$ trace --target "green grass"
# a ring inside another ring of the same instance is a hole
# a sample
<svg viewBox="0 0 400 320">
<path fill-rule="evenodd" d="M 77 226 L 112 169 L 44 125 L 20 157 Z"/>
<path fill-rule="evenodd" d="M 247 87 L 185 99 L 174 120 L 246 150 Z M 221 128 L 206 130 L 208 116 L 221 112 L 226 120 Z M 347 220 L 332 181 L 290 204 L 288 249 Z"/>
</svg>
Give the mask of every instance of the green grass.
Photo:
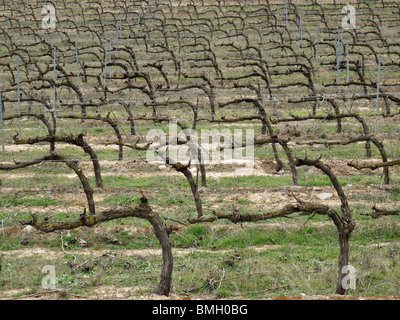
<svg viewBox="0 0 400 320">
<path fill-rule="evenodd" d="M 337 232 L 332 224 L 324 227 L 306 226 L 298 228 L 283 226 L 275 230 L 247 223 L 245 229 L 234 232 L 229 232 L 223 227 L 216 229 L 203 226 L 192 226 L 186 229 L 187 233 L 179 237 L 182 245 L 190 246 L 197 239 L 200 248 L 210 248 L 211 244 L 216 246 L 215 250 L 224 249 L 232 250 L 223 254 L 218 252 L 210 253 L 194 252 L 184 258 L 180 258 L 178 264 L 196 261 L 195 275 L 189 276 L 181 269 L 177 270 L 177 277 L 182 281 L 188 278 L 195 282 L 198 293 L 215 293 L 217 288 L 210 286 L 210 279 L 220 280 L 224 271 L 226 278 L 260 272 L 255 276 L 247 276 L 223 283 L 218 291 L 222 296 L 232 298 L 235 293 L 249 292 L 245 297 L 275 297 L 281 295 L 298 295 L 303 292 L 310 294 L 330 294 L 335 292 L 332 284 L 336 282 L 337 268 L 338 246 L 332 245 L 337 243 Z M 385 247 L 378 252 L 374 247 L 364 247 L 365 243 L 370 244 L 370 240 L 366 233 L 361 233 L 351 238 L 351 262 L 356 268 L 360 276 L 357 289 L 353 294 L 382 294 L 382 282 L 391 271 L 389 278 L 394 279 L 394 284 L 385 286 L 387 290 L 385 294 L 395 294 L 399 283 L 396 268 L 397 263 L 389 257 L 390 247 Z M 392 242 L 399 252 L 399 233 L 394 237 L 392 232 L 381 232 L 381 237 L 375 240 L 380 242 L 385 241 Z M 377 273 L 372 279 L 371 262 L 377 253 L 377 261 L 374 265 L 381 265 L 380 269 L 373 271 Z M 256 293 L 264 289 L 283 286 L 277 292 Z M 273 245 L 261 251 L 254 251 L 250 246 L 261 246 L 267 244 Z M 372 228 L 379 228 L 374 221 L 368 225 Z M 207 271 L 201 275 L 201 270 L 205 269 L 205 264 L 209 265 Z M 268 261 L 267 268 L 262 261 Z M 369 228 L 368 233 L 373 234 Z M 178 283 L 182 289 L 183 284 Z"/>
<path fill-rule="evenodd" d="M 105 185 L 109 187 L 130 188 L 158 188 L 163 189 L 165 188 L 172 189 L 170 188 L 189 189 L 190 187 L 184 176 L 168 176 L 137 178 L 132 178 L 119 175 L 117 176 L 105 176 L 103 179 Z M 215 178 L 208 178 L 207 182 L 210 188 L 224 188 L 247 187 L 267 187 L 271 188 L 291 185 L 293 181 L 291 176 L 261 176 L 252 175 L 248 176 L 227 177 Z M 373 184 L 378 186 L 382 181 L 380 175 L 359 174 L 352 176 L 338 176 L 339 182 L 343 185 L 350 184 L 369 185 Z M 322 174 L 314 174 L 310 176 L 305 172 L 299 171 L 299 184 L 306 187 L 313 186 L 330 186 L 331 183 L 328 177 Z M 393 182 L 398 184 L 399 177 L 395 175 L 391 175 Z"/>
<path fill-rule="evenodd" d="M 361 194 L 363 193 L 353 195 L 354 200 L 355 199 L 368 200 L 372 201 L 376 203 L 383 203 L 388 201 L 392 201 L 395 202 L 399 200 L 400 196 L 400 188 L 394 186 L 393 190 L 389 190 L 384 194 Z"/>
<path fill-rule="evenodd" d="M 237 199 L 236 202 L 237 203 L 241 205 L 248 205 L 252 203 L 253 203 L 253 202 L 247 199 Z"/>
<path fill-rule="evenodd" d="M 50 178 L 47 176 L 35 176 L 31 178 L 0 178 L 2 181 L 4 186 L 10 188 L 17 188 L 15 189 L 22 188 L 31 189 L 38 188 L 43 190 L 46 189 L 51 189 L 60 187 L 67 188 L 73 188 L 80 187 L 80 183 L 78 179 L 70 179 L 54 175 L 54 177 Z"/>
<path fill-rule="evenodd" d="M 227 177 L 222 177 L 218 179 L 209 178 L 208 183 L 211 188 L 224 188 L 247 187 L 263 187 L 268 188 L 280 187 L 293 184 L 292 176 L 240 176 L 235 178 Z M 359 174 L 360 175 L 348 176 L 338 176 L 339 183 L 343 186 L 350 184 L 365 185 L 363 186 L 374 185 L 379 185 L 382 183 L 382 179 L 380 175 Z M 305 187 L 310 187 L 314 186 L 318 187 L 331 186 L 332 184 L 329 178 L 322 174 L 316 174 L 310 175 L 305 172 L 299 171 L 299 185 Z M 396 184 L 400 182 L 400 177 L 395 175 L 391 175 L 392 182 Z"/>
<path fill-rule="evenodd" d="M 143 178 L 133 178 L 121 175 L 117 175 L 115 176 L 104 176 L 103 179 L 104 184 L 109 187 L 122 188 L 175 188 L 173 187 L 189 188 L 189 185 L 184 176 L 181 177 L 173 176 L 147 177 Z"/>
<path fill-rule="evenodd" d="M 107 198 L 104 200 L 104 204 L 111 205 L 117 205 L 119 206 L 124 205 L 128 205 L 133 206 L 138 204 L 139 202 L 140 204 L 140 198 L 141 196 L 133 194 L 134 195 L 128 194 L 124 195 L 119 195 Z"/>
<path fill-rule="evenodd" d="M 293 219 L 281 218 L 258 223 L 245 223 L 239 226 L 219 220 L 212 224 L 200 224 L 183 227 L 170 235 L 172 246 L 182 252 L 174 256 L 173 293 L 180 294 L 188 289 L 193 299 L 199 294 L 206 294 L 212 298 L 270 298 L 289 295 L 333 293 L 337 274 L 337 260 L 339 252 L 336 229 L 327 216 L 294 216 Z M 149 294 L 157 287 L 162 261 L 159 253 L 133 252 L 126 256 L 127 250 L 161 248 L 148 221 L 129 218 L 110 221 L 92 229 L 80 228 L 63 235 L 67 254 L 63 253 L 60 244 L 60 233 L 27 235 L 20 233 L 0 235 L 0 250 L 31 249 L 43 248 L 47 252 L 42 255 L 15 255 L 9 252 L 3 255 L 0 276 L 0 298 L 4 291 L 19 289 L 13 296 L 17 297 L 42 291 L 41 284 L 44 274 L 40 271 L 45 264 L 55 265 L 58 286 L 72 293 L 94 295 L 99 286 L 130 287 L 135 294 Z M 399 217 L 391 217 L 375 220 L 357 214 L 357 226 L 351 237 L 350 260 L 359 273 L 356 294 L 398 294 L 400 286 L 400 271 Z M 0 219 L 6 227 L 19 226 L 19 221 L 32 219 L 27 210 L 35 211 L 34 207 L 65 206 L 78 205 L 59 196 L 67 189 L 84 197 L 78 177 L 70 179 L 56 174 L 74 174 L 66 165 L 52 163 L 15 171 L 22 174 L 20 178 L 11 178 L 1 171 Z M 133 177 L 125 174 L 128 169 L 114 166 L 102 170 L 106 195 L 99 189 L 98 207 L 135 206 L 139 203 L 140 187 L 160 216 L 183 220 L 196 213 L 189 185 L 183 175 L 173 176 L 163 172 L 153 177 Z M 257 214 L 277 208 L 257 208 L 256 202 L 241 196 L 241 191 L 276 191 L 293 185 L 289 169 L 285 164 L 286 175 L 208 178 L 208 188 L 201 195 L 206 214 L 210 214 L 211 209 L 230 210 L 233 203 L 243 214 Z M 95 137 L 101 146 L 95 149 L 100 160 L 117 160 L 118 148 L 103 148 L 103 142 L 116 140 L 113 128 L 101 121 L 75 121 L 63 119 L 57 121 L 59 134 L 65 135 L 85 132 L 88 139 Z M 361 143 L 344 146 L 334 146 L 328 149 L 321 145 L 293 147 L 293 156 L 315 158 L 355 159 L 365 160 L 365 146 Z M 301 142 L 305 139 L 321 139 L 327 142 L 346 139 L 336 132 L 336 121 L 301 123 L 301 137 L 290 142 Z M 392 190 L 352 194 L 351 199 L 380 205 L 397 203 L 400 195 L 400 175 L 391 174 Z M 337 176 L 341 185 L 368 186 L 381 186 L 382 178 L 379 172 L 360 171 L 356 176 Z M 397 124 L 389 122 L 380 126 L 379 133 L 385 136 L 384 142 L 389 156 L 396 157 L 400 155 Z M 332 186 L 330 180 L 318 171 L 298 167 L 300 187 L 321 187 Z M 252 128 L 257 136 L 261 131 L 261 121 L 245 121 L 242 125 L 209 123 L 201 120 L 198 124 L 197 133 L 202 129 L 230 130 Z M 245 106 L 217 108 L 217 118 L 253 115 L 258 111 L 249 104 Z M 40 158 L 48 152 L 48 143 L 44 150 L 30 149 L 6 153 L 6 161 Z M 47 135 L 47 131 L 41 123 L 30 118 L 23 118 L 23 137 Z M 39 220 L 50 214 L 52 221 L 77 220 L 81 213 L 76 209 L 66 212 L 38 210 Z M 169 116 L 190 124 L 192 120 L 192 113 L 187 106 L 160 110 Z M 293 115 L 304 116 L 310 113 L 310 103 L 303 103 L 293 108 L 280 105 L 275 111 L 281 112 L 283 117 Z M 145 137 L 150 129 L 160 129 L 167 133 L 169 129 L 167 122 L 155 123 L 135 121 L 137 134 Z M 81 148 L 58 144 L 57 152 L 72 158 L 90 160 Z M 125 132 L 130 132 L 126 113 L 112 105 L 104 105 L 100 111 L 102 117 L 113 109 Z M 277 75 L 271 72 L 275 85 L 305 80 L 301 74 Z M 361 134 L 361 124 L 347 118 L 343 123 L 343 133 L 348 134 Z M 18 123 L 9 121 L 4 128 L 7 147 L 12 144 L 12 137 L 18 130 Z M 316 72 L 314 80 L 319 92 L 322 83 L 332 83 L 332 72 Z M 226 61 L 219 61 L 226 77 L 251 72 L 251 68 L 227 69 Z M 270 146 L 256 146 L 255 157 L 273 159 Z M 145 158 L 146 152 L 138 152 L 125 148 L 124 159 L 131 160 Z M 143 40 L 135 42 L 138 63 L 149 57 L 143 49 Z M 376 70 L 369 57 L 365 72 L 367 80 L 376 80 Z M 134 115 L 150 114 L 151 110 L 141 105 L 139 93 Z M 242 7 L 236 6 L 221 8 L 226 12 L 230 10 L 242 14 L 243 9 L 257 10 L 260 6 Z M 213 50 L 217 57 L 223 56 L 228 60 L 237 57 L 216 46 Z M 320 46 L 321 61 L 328 62 L 333 50 Z M 209 117 L 208 101 L 200 102 L 199 117 Z M 352 206 L 353 212 L 362 213 L 368 212 L 372 209 L 366 204 Z M 9 35 L 20 42 L 28 41 L 28 36 L 22 36 L 15 30 L 10 30 Z M 360 111 L 373 129 L 373 111 Z M 283 90 L 282 95 L 304 95 L 303 89 Z M 92 251 L 81 254 L 80 237 L 86 241 Z M 316 26 L 304 20 L 311 37 L 316 37 Z M 57 94 L 60 99 L 71 100 L 70 92 L 61 90 Z M 51 60 L 49 56 L 38 61 L 40 67 L 46 69 Z M 97 80 L 90 79 L 82 88 L 92 90 Z M 129 98 L 132 93 L 120 92 L 110 98 Z M 71 65 L 72 57 L 67 58 L 66 72 L 75 72 Z M 163 82 L 161 76 L 151 73 L 152 83 Z M 31 57 L 40 57 L 41 51 L 36 47 L 31 50 Z M 174 17 L 186 21 L 188 16 L 178 11 Z M 192 31 L 202 35 L 207 29 L 197 26 Z M 180 79 L 186 86 L 198 82 L 191 79 Z M 380 158 L 379 151 L 372 145 L 372 157 Z M 278 147 L 279 157 L 287 163 L 286 154 Z M 384 77 L 397 78 L 400 72 L 392 71 Z M 11 77 L 3 72 L 1 76 L 7 84 Z M 169 45 L 178 44 L 175 38 L 168 37 Z M 211 22 L 217 26 L 220 22 L 211 14 Z M 214 37 L 226 37 L 221 31 L 216 31 Z M 42 89 L 41 94 L 50 96 L 52 91 Z M 232 31 L 231 25 L 224 25 L 221 30 Z M 103 255 L 101 250 L 113 251 L 113 255 Z M 259 39 L 250 34 L 250 44 Z M 341 9 L 337 6 L 326 5 L 326 9 Z M 85 174 L 92 170 L 82 163 Z M 280 56 L 281 49 L 270 52 Z M 90 183 L 94 187 L 94 177 L 89 177 Z M 83 43 L 86 39 L 82 36 L 77 40 Z M 8 188 L 15 188 L 16 192 L 11 194 Z M 83 19 L 76 19 L 76 23 L 83 24 Z M 60 43 L 59 50 L 68 50 Z M 9 100 L 13 92 L 5 93 Z M 23 173 L 35 174 L 24 178 Z M 358 79 L 353 72 L 350 79 Z M 333 93 L 324 87 L 323 92 Z M 252 82 L 260 77 L 250 77 Z M 361 51 L 369 54 L 369 48 Z M 73 268 L 83 264 L 85 268 Z M 112 21 L 106 18 L 103 23 Z"/>
<path fill-rule="evenodd" d="M 27 198 L 17 198 L 15 194 L 8 197 L 4 197 L 0 198 L 0 207 L 4 207 L 23 206 L 27 207 L 34 206 L 44 206 L 44 207 L 58 204 L 58 202 L 50 198 L 45 197 Z"/>
<path fill-rule="evenodd" d="M 339 252 L 336 230 L 333 223 L 321 225 L 304 224 L 309 218 L 300 216 L 294 223 L 268 227 L 266 223 L 244 223 L 243 228 L 220 221 L 214 224 L 201 224 L 191 225 L 169 235 L 173 246 L 180 249 L 189 248 L 186 254 L 178 254 L 174 256 L 173 293 L 180 294 L 184 291 L 192 288 L 191 297 L 199 294 L 216 295 L 230 299 L 243 295 L 248 298 L 263 298 L 292 295 L 309 294 L 334 294 L 334 285 L 337 275 L 337 260 Z M 128 287 L 143 287 L 141 293 L 150 293 L 159 281 L 160 255 L 119 256 L 121 259 L 94 253 L 90 255 L 79 255 L 81 248 L 73 239 L 84 238 L 92 249 L 107 249 L 105 250 L 159 248 L 159 244 L 150 227 L 146 231 L 129 233 L 120 229 L 120 224 L 115 224 L 106 232 L 98 233 L 91 229 L 77 229 L 64 236 L 64 241 L 70 243 L 65 248 L 67 254 L 58 256 L 54 259 L 45 259 L 33 256 L 3 256 L 2 272 L 0 280 L 4 290 L 13 288 L 22 290 L 14 295 L 19 296 L 40 291 L 41 281 L 44 276 L 40 271 L 45 264 L 55 265 L 58 287 L 79 294 L 92 295 L 99 286 Z M 358 223 L 351 237 L 351 250 L 350 261 L 358 273 L 357 289 L 352 294 L 395 294 L 399 285 L 399 272 L 397 255 L 400 255 L 400 233 L 397 227 L 392 224 L 393 218 L 384 218 L 380 220 L 373 220 L 363 217 Z M 33 240 L 26 245 L 17 247 L 28 249 L 39 245 L 43 248 L 55 249 L 60 247 L 60 235 L 54 235 L 46 240 L 41 237 Z M 370 245 L 376 243 L 391 243 L 380 249 Z M 214 281 L 228 279 L 219 286 L 213 286 Z M 80 269 L 72 268 L 83 263 L 87 267 Z M 271 291 L 262 291 L 268 288 L 278 288 Z M 262 249 L 256 249 L 268 245 Z"/>
</svg>

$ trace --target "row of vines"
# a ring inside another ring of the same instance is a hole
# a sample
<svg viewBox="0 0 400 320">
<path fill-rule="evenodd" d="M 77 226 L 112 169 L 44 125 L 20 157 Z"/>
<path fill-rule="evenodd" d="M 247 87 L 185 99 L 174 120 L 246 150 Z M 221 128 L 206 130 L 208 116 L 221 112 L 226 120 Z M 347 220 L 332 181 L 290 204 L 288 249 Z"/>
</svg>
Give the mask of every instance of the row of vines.
<svg viewBox="0 0 400 320">
<path fill-rule="evenodd" d="M 262 215 L 242 214 L 237 210 L 207 214 L 202 206 L 200 186 L 207 187 L 207 162 L 199 158 L 197 179 L 190 169 L 193 163 L 173 162 L 160 150 L 169 143 L 159 144 L 156 150 L 168 166 L 184 175 L 190 185 L 198 216 L 187 219 L 189 224 L 212 222 L 218 219 L 227 219 L 234 223 L 253 222 L 287 216 L 295 213 L 327 215 L 337 228 L 340 248 L 339 269 L 336 293 L 344 295 L 342 268 L 349 264 L 350 236 L 356 225 L 352 208 L 336 175 L 324 161 L 324 156 L 344 146 L 364 145 L 362 154 L 350 155 L 348 166 L 358 169 L 382 170 L 383 184 L 392 184 L 390 168 L 400 164 L 398 145 L 399 133 L 382 129 L 386 120 L 395 125 L 399 121 L 400 27 L 400 4 L 395 1 L 353 1 L 357 20 L 356 29 L 342 29 L 344 4 L 338 1 L 206 0 L 91 1 L 57 0 L 50 1 L 2 0 L 0 4 L 0 83 L 2 146 L 2 160 L 0 170 L 9 171 L 24 168 L 48 161 L 65 164 L 78 175 L 86 196 L 88 214 L 84 211 L 77 221 L 66 221 L 60 224 L 39 220 L 34 212 L 31 221 L 21 221 L 45 232 L 97 225 L 102 222 L 130 216 L 149 220 L 163 248 L 163 264 L 158 293 L 168 295 L 171 287 L 173 259 L 168 235 L 172 230 L 152 209 L 143 191 L 141 203 L 137 207 L 114 208 L 98 213 L 93 195 L 96 188 L 103 188 L 101 160 L 83 124 L 105 124 L 112 129 L 113 138 L 100 142 L 104 145 L 117 148 L 113 156 L 118 162 L 127 159 L 126 150 L 134 150 L 145 163 L 143 154 L 154 144 L 145 137 L 151 125 L 176 123 L 186 135 L 176 140 L 176 144 L 185 145 L 190 139 L 190 133 L 208 126 L 241 125 L 256 131 L 253 143 L 256 149 L 271 150 L 277 173 L 287 166 L 294 186 L 299 184 L 298 167 L 315 167 L 329 178 L 339 197 L 341 206 L 339 210 L 326 205 L 301 200 L 293 194 L 296 204 L 288 204 L 275 211 L 267 211 Z M 296 129 L 303 123 L 324 124 L 329 123 L 335 126 L 334 139 L 302 137 Z M 49 144 L 49 151 L 34 159 L 24 152 L 18 159 L 6 151 L 13 145 L 38 145 Z M 48 5 L 55 7 L 56 28 L 43 28 L 42 8 Z M 36 119 L 43 134 L 34 136 L 23 127 L 26 118 Z M 91 161 L 95 177 L 95 189 L 80 166 L 81 161 Z M 385 215 L 398 215 L 400 211 L 373 207 L 368 215 L 375 218 Z M 77 155 L 64 155 L 57 150 L 59 145 L 77 146 Z M 20 127 L 17 132 L 4 131 L 8 124 L 16 124 Z M 352 126 L 352 135 L 346 134 L 346 126 Z M 228 147 L 235 149 L 244 146 L 231 143 Z M 82 160 L 81 150 L 89 157 Z M 217 148 L 227 148 L 226 141 Z"/>
</svg>

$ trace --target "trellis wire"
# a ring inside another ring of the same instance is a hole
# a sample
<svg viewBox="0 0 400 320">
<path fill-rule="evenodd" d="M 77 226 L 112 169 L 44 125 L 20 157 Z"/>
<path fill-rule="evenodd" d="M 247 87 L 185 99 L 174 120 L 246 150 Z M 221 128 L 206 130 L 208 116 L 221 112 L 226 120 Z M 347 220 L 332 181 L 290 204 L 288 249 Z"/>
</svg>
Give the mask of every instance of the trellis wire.
<svg viewBox="0 0 400 320">
<path fill-rule="evenodd" d="M 349 152 L 354 156 L 355 152 L 359 152 L 365 155 L 365 149 L 361 148 L 333 149 L 328 149 L 314 150 L 314 152 L 317 156 L 324 155 L 328 154 L 338 159 L 343 155 L 338 153 Z M 141 158 L 131 157 L 127 157 L 126 154 L 122 160 L 118 159 L 118 154 L 117 156 L 90 158 L 86 158 L 74 157 L 69 160 L 86 163 L 85 162 L 91 163 L 93 160 L 102 162 L 103 161 L 129 162 L 135 159 L 140 162 Z M 309 157 L 309 151 L 305 150 L 294 150 L 290 151 L 279 150 L 279 154 L 287 155 L 288 154 L 307 154 Z M 265 149 L 265 145 L 263 146 L 254 145 L 255 148 L 261 148 L 263 152 L 260 154 L 267 156 L 274 157 L 274 151 L 272 150 Z M 51 163 L 60 162 L 60 160 L 50 160 L 46 159 L 41 161 L 41 163 Z M 241 150 L 245 151 L 246 147 L 245 145 L 237 150 L 237 154 L 239 154 Z M 9 161 L 4 160 L 1 162 L 8 163 L 15 163 L 14 161 Z M 309 145 L 305 144 L 301 146 L 307 147 Z M 323 146 L 323 140 L 319 143 Z M 117 147 L 114 151 L 118 152 Z M 128 149 L 133 151 L 133 149 L 129 148 Z M 361 159 L 368 159 L 365 157 Z M 143 160 L 141 161 L 151 163 Z M 221 156 L 223 153 L 221 151 Z"/>
<path fill-rule="evenodd" d="M 292 95 L 294 96 L 286 95 L 282 95 L 280 96 L 274 95 L 273 100 L 277 102 L 283 102 L 296 104 L 296 102 L 291 102 L 288 100 L 293 99 L 297 101 L 301 100 L 303 98 L 320 98 L 321 102 L 326 102 L 326 98 L 333 99 L 339 99 L 340 101 L 344 97 L 337 94 L 332 94 L 328 93 L 326 96 L 322 93 L 317 95 L 307 95 L 303 97 L 298 95 Z M 138 102 L 138 97 L 130 99 L 124 98 L 125 99 L 106 100 L 102 102 L 105 104 L 114 104 L 120 102 L 131 102 L 133 101 Z M 58 105 L 63 106 L 72 106 L 82 104 L 79 100 L 74 102 L 66 102 L 58 103 Z M 38 103 L 28 102 L 27 105 L 32 106 L 43 106 L 44 103 Z M 398 94 L 398 91 L 387 91 L 383 94 Z M 234 88 L 218 88 L 218 90 L 231 90 Z M 359 99 L 364 97 L 364 93 L 359 96 L 355 96 L 354 98 Z M 364 98 L 367 100 L 375 99 L 368 96 Z M 265 96 L 266 101 L 270 101 L 269 96 Z M 307 102 L 313 102 L 313 100 Z M 371 116 L 375 116 L 375 113 Z M 23 105 L 25 104 L 20 104 Z"/>
</svg>

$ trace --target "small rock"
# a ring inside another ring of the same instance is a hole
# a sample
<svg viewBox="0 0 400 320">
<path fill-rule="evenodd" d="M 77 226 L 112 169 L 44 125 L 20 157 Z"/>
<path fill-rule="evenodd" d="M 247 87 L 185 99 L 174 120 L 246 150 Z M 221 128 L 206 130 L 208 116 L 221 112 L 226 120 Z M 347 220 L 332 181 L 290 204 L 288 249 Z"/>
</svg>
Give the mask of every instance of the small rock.
<svg viewBox="0 0 400 320">
<path fill-rule="evenodd" d="M 334 195 L 331 193 L 322 193 L 315 195 L 321 200 L 325 200 L 330 198 Z"/>
<path fill-rule="evenodd" d="M 82 247 L 87 247 L 88 245 L 86 241 L 82 239 L 80 239 L 79 242 Z"/>
<path fill-rule="evenodd" d="M 166 166 L 165 165 L 161 165 L 157 168 L 160 170 L 162 170 L 166 168 Z"/>
<path fill-rule="evenodd" d="M 34 232 L 35 230 L 35 228 L 29 225 L 27 226 L 23 229 L 22 228 L 22 232 L 29 234 Z"/>
</svg>

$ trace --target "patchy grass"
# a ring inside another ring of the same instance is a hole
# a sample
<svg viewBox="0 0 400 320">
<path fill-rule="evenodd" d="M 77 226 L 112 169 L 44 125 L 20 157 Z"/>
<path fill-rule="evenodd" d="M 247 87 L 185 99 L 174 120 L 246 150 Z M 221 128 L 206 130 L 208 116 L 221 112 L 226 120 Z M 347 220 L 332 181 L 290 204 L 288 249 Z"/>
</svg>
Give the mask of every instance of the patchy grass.
<svg viewBox="0 0 400 320">
<path fill-rule="evenodd" d="M 64 163 L 42 163 L 29 168 L 8 172 L 1 172 L 0 207 L 1 228 L 0 233 L 0 298 L 19 297 L 42 292 L 43 265 L 55 266 L 57 287 L 71 293 L 93 297 L 120 294 L 129 299 L 153 292 L 158 284 L 161 264 L 160 245 L 148 221 L 130 218 L 113 220 L 90 229 L 85 228 L 48 234 L 23 232 L 18 221 L 31 219 L 29 212 L 35 212 L 40 220 L 48 217 L 55 222 L 79 219 L 85 199 L 80 181 Z M 267 221 L 237 225 L 219 220 L 211 224 L 182 225 L 178 223 L 170 238 L 174 253 L 172 295 L 188 295 L 192 298 L 250 298 L 261 299 L 304 294 L 311 295 L 334 293 L 339 252 L 337 230 L 327 216 L 294 215 Z M 159 172 L 157 167 L 139 167 L 140 160 L 146 158 L 146 152 L 124 148 L 124 161 L 118 162 L 118 146 L 106 144 L 117 140 L 113 129 L 104 122 L 57 119 L 57 134 L 64 135 L 84 133 L 100 160 L 111 161 L 102 167 L 104 188 L 96 188 L 89 156 L 81 148 L 62 144 L 57 145 L 57 152 L 71 158 L 85 160 L 80 163 L 95 191 L 96 203 L 99 213 L 105 208 L 138 205 L 142 190 L 155 210 L 166 223 L 184 222 L 196 212 L 190 187 L 183 175 L 171 175 L 167 170 Z M 353 175 L 338 175 L 341 186 L 353 185 L 356 190 L 346 189 L 357 224 L 351 238 L 350 262 L 357 270 L 357 288 L 348 294 L 368 295 L 398 294 L 400 287 L 400 217 L 390 217 L 374 220 L 359 214 L 370 212 L 373 204 L 396 207 L 400 194 L 400 175 L 391 172 L 391 186 L 384 188 L 381 171 L 361 171 Z M 332 191 L 330 180 L 318 170 L 298 168 L 299 186 L 294 187 L 285 152 L 278 144 L 278 155 L 284 163 L 284 173 L 266 176 L 232 176 L 234 167 L 217 167 L 206 170 L 222 175 L 219 179 L 208 175 L 208 187 L 200 189 L 204 213 L 211 216 L 213 210 L 231 212 L 233 206 L 243 213 L 261 214 L 284 206 L 291 192 L 307 199 L 312 197 L 311 192 L 315 188 Z M 299 137 L 291 137 L 290 144 L 294 157 L 303 157 L 339 160 L 367 160 L 364 143 L 326 147 L 322 143 L 307 145 L 307 140 L 343 141 L 362 133 L 361 125 L 352 119 L 345 119 L 342 132 L 338 134 L 336 121 L 310 121 L 299 123 Z M 8 121 L 5 127 L 6 161 L 37 159 L 50 151 L 47 143 L 22 148 L 13 144 L 12 137 L 18 130 L 18 121 Z M 389 157 L 400 157 L 399 128 L 395 118 L 386 118 L 379 122 L 379 140 L 383 140 Z M 317 92 L 336 93 L 336 88 L 320 90 L 321 85 L 331 83 L 333 74 L 328 71 L 332 50 L 328 46 L 320 46 L 320 66 L 313 79 Z M 295 109 L 288 103 L 272 104 L 265 98 L 267 115 L 272 117 L 305 116 L 311 112 L 311 103 L 297 104 Z M 261 134 L 261 120 L 239 123 L 212 123 L 201 120 L 197 125 L 197 133 L 202 129 L 233 130 L 254 129 L 255 135 Z M 128 141 L 125 133 L 130 131 L 126 113 L 113 103 L 88 112 L 119 119 L 123 140 Z M 255 115 L 258 111 L 250 104 L 216 108 L 216 119 Z M 227 57 L 217 61 L 227 78 L 251 72 L 252 66 L 225 72 L 233 56 L 221 46 L 213 46 L 215 55 Z M 23 118 L 22 137 L 46 136 L 47 131 L 39 120 Z M 143 140 L 151 128 L 169 132 L 168 123 L 135 120 L 136 135 Z M 159 108 L 160 112 L 190 125 L 193 115 L 189 107 Z M 275 87 L 285 83 L 305 81 L 302 74 L 277 74 L 273 66 L 269 75 Z M 372 132 L 374 117 L 368 105 L 357 101 L 353 110 L 363 116 Z M 255 156 L 258 160 L 275 158 L 269 145 L 255 146 Z M 200 118 L 209 118 L 209 103 L 202 93 L 198 110 Z M 135 42 L 135 57 L 140 66 L 149 53 L 141 49 L 142 40 Z M 366 82 L 377 77 L 373 59 L 366 59 Z M 135 115 L 146 116 L 152 111 L 139 100 L 134 106 Z M 279 92 L 284 96 L 304 96 L 303 88 L 293 88 Z M 87 83 L 82 82 L 84 91 L 92 91 L 98 80 L 90 77 Z M 400 73 L 394 70 L 384 76 L 388 84 L 397 79 Z M 330 106 L 321 102 L 318 106 L 317 115 L 326 115 Z M 317 26 L 305 21 L 310 36 L 315 39 Z M 128 93 L 110 91 L 109 98 L 126 98 Z M 335 195 L 328 203 L 340 213 L 340 204 Z M 232 10 L 234 16 L 242 14 L 243 7 L 226 7 L 221 10 Z M 159 74 L 150 73 L 154 88 L 162 80 Z M 194 79 L 184 78 L 170 86 L 182 84 L 191 86 Z M 52 57 L 47 57 L 38 64 L 45 71 Z M 58 98 L 68 100 L 70 93 L 59 89 Z M 372 145 L 372 158 L 381 159 L 380 151 Z M 26 40 L 11 28 L 9 36 L 18 37 L 18 42 Z M 13 92 L 6 89 L 4 93 L 9 101 L 14 99 Z M 220 28 L 229 34 L 233 28 L 226 23 Z M 16 82 L 3 72 L 4 83 Z M 175 18 L 185 20 L 187 16 L 177 11 Z M 275 134 L 281 129 L 283 123 L 272 126 Z M 210 20 L 214 26 L 221 25 L 213 15 Z M 259 77 L 247 77 L 255 86 Z M 95 102 L 99 97 L 89 95 L 84 97 Z M 41 91 L 40 95 L 53 94 L 50 89 Z M 203 29 L 194 27 L 193 32 L 202 34 Z M 76 70 L 66 64 L 67 74 Z M 111 289 L 111 293 L 102 293 L 103 287 Z M 260 40 L 249 35 L 250 43 Z M 80 239 L 86 241 L 87 247 L 82 247 Z M 281 53 L 279 47 L 270 54 Z M 338 6 L 326 5 L 327 10 Z M 341 112 L 346 110 L 340 101 Z M 179 50 L 186 50 L 179 42 Z M 224 95 L 217 89 L 217 97 Z M 79 42 L 87 41 L 80 35 Z M 173 47 L 176 40 L 169 38 Z M 383 54 L 388 61 L 393 57 Z M 121 50 L 121 59 L 127 58 Z M 104 22 L 112 22 L 106 16 Z M 238 87 L 237 94 L 243 96 Z M 73 112 L 66 108 L 62 112 Z M 255 5 L 254 10 L 263 8 Z M 36 56 L 39 49 L 33 49 Z"/>
<path fill-rule="evenodd" d="M 27 207 L 34 206 L 41 206 L 46 207 L 51 205 L 55 205 L 58 203 L 56 200 L 46 197 L 27 198 L 23 197 L 24 198 L 17 197 L 16 193 L 11 195 L 0 198 L 0 207 L 4 207 L 23 206 Z"/>
<path fill-rule="evenodd" d="M 334 224 L 306 225 L 299 222 L 271 227 L 264 223 L 243 225 L 243 227 L 220 223 L 214 224 L 200 224 L 182 228 L 170 236 L 174 248 L 184 251 L 174 254 L 174 265 L 172 294 L 180 295 L 186 292 L 190 297 L 203 296 L 226 298 L 270 298 L 304 294 L 310 295 L 333 294 L 337 274 L 337 260 L 339 252 Z M 44 265 L 53 265 L 56 271 L 57 287 L 71 293 L 92 296 L 103 286 L 113 287 L 114 293 L 131 286 L 131 291 L 126 297 L 132 297 L 136 294 L 150 294 L 158 284 L 161 259 L 159 253 L 145 250 L 159 247 L 150 227 L 144 231 L 129 233 L 121 230 L 121 226 L 115 226 L 99 234 L 87 229 L 78 229 L 64 237 L 66 254 L 61 251 L 59 235 L 47 243 L 40 240 L 40 246 L 48 251 L 31 256 L 3 254 L 0 284 L 4 292 L 20 289 L 14 297 L 40 292 L 43 278 L 46 274 L 41 272 Z M 364 295 L 397 294 L 400 285 L 399 278 L 400 235 L 390 219 L 359 221 L 358 227 L 351 238 L 351 264 L 357 269 L 357 287 L 348 294 Z M 93 251 L 89 254 L 81 254 L 80 244 L 70 244 L 74 238 L 85 238 Z M 28 251 L 34 249 L 38 243 L 33 241 L 23 248 Z M 107 241 L 121 244 L 110 245 Z M 37 233 L 34 237 L 44 237 Z"/>
</svg>

